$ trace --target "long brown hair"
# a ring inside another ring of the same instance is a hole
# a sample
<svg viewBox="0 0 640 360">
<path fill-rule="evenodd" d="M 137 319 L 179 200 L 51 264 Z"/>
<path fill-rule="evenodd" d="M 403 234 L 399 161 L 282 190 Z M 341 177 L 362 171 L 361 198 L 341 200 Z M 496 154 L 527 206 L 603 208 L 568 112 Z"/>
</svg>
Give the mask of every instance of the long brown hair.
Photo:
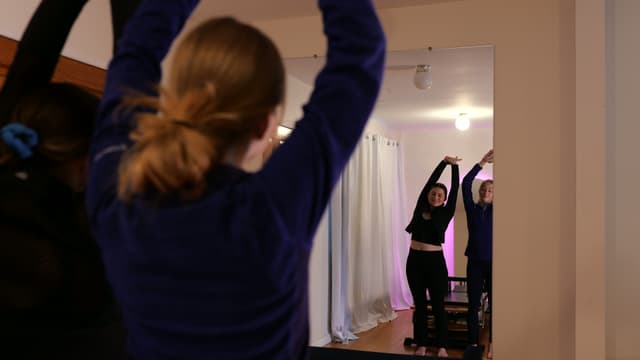
<svg viewBox="0 0 640 360">
<path fill-rule="evenodd" d="M 96 111 L 100 100 L 90 93 L 72 84 L 64 83 L 50 83 L 21 98 L 12 113 L 10 119 L 6 119 L 0 126 L 10 123 L 20 123 L 32 129 L 38 134 L 39 142 L 33 149 L 33 155 L 27 161 L 51 170 L 61 167 L 70 161 L 80 159 L 87 156 Z M 6 144 L 0 140 L 0 165 L 11 166 L 17 165 L 24 161 Z"/>
<path fill-rule="evenodd" d="M 269 114 L 282 102 L 284 95 L 284 67 L 280 54 L 270 39 L 253 27 L 239 22 L 231 18 L 218 18 L 203 23 L 190 32 L 176 49 L 166 86 L 160 88 L 158 97 L 134 96 L 125 99 L 124 105 L 128 107 L 143 107 L 155 112 L 139 112 L 136 117 L 136 128 L 129 134 L 135 144 L 127 153 L 120 164 L 118 193 L 121 199 L 129 200 L 132 195 L 152 191 L 162 194 L 176 194 L 183 198 L 194 198 L 200 195 L 206 186 L 206 174 L 219 163 L 230 147 L 246 147 L 252 138 L 261 137 L 264 132 Z"/>
</svg>

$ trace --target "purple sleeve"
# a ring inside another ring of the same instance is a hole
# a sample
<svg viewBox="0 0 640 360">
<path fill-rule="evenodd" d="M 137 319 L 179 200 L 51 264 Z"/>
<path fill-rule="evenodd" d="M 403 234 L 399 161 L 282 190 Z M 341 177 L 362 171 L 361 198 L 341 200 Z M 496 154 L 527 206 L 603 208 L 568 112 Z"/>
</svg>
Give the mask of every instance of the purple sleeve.
<svg viewBox="0 0 640 360">
<path fill-rule="evenodd" d="M 286 142 L 277 149 L 258 176 L 271 196 L 282 222 L 294 239 L 306 241 L 311 239 L 328 202 L 332 191 L 359 139 L 372 111 L 381 86 L 385 56 L 385 37 L 373 6 L 370 0 L 320 0 L 319 4 L 323 15 L 324 31 L 328 40 L 328 48 L 326 64 L 315 80 L 315 86 L 308 102 L 303 108 L 303 116 Z"/>
<path fill-rule="evenodd" d="M 463 179 L 462 184 L 462 190 L 463 202 L 465 207 L 465 211 L 468 213 L 472 209 L 474 204 L 472 192 L 472 187 L 473 181 L 479 172 L 482 168 L 476 163 L 473 168 L 467 173 Z"/>
<path fill-rule="evenodd" d="M 115 178 L 121 155 L 130 143 L 128 138 L 132 125 L 132 119 L 129 112 L 116 111 L 122 99 L 124 90 L 133 90 L 152 94 L 155 85 L 161 80 L 161 62 L 167 53 L 173 41 L 199 1 L 195 0 L 175 0 L 169 1 L 145 0 L 140 5 L 134 15 L 127 24 L 118 46 L 118 51 L 109 65 L 103 98 L 96 118 L 95 131 L 90 154 L 90 175 L 87 196 L 89 213 L 94 213 L 101 200 L 114 199 L 116 194 L 116 183 Z"/>
</svg>

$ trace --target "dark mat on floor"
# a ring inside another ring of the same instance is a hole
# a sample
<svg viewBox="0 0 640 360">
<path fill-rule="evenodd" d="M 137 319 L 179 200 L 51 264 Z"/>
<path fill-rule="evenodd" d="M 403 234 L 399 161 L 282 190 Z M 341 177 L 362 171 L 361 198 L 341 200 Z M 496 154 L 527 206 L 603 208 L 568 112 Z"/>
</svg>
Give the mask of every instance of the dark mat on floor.
<svg viewBox="0 0 640 360">
<path fill-rule="evenodd" d="M 441 358 L 429 357 L 400 354 L 392 354 L 375 352 L 371 352 L 341 349 L 318 347 L 310 347 L 310 360 L 405 360 L 409 359 L 432 360 L 442 360 Z M 451 360 L 461 359 L 450 357 Z"/>
</svg>

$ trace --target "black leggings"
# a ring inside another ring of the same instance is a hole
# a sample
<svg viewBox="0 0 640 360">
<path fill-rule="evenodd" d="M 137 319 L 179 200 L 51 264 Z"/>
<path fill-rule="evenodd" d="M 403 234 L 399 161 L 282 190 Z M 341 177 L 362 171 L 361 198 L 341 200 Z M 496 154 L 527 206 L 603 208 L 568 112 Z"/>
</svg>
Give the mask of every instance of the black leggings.
<svg viewBox="0 0 640 360">
<path fill-rule="evenodd" d="M 429 290 L 429 297 L 435 319 L 436 330 L 437 334 L 436 339 L 436 347 L 447 347 L 448 328 L 447 317 L 444 304 L 444 298 L 447 292 L 448 282 L 448 273 L 444 256 L 442 251 L 421 251 L 410 249 L 407 260 L 406 269 L 407 277 L 409 285 L 414 301 L 415 308 L 414 317 L 414 340 L 418 346 L 427 346 L 427 300 L 426 291 Z"/>
<path fill-rule="evenodd" d="M 478 314 L 481 304 L 481 299 L 483 287 L 486 286 L 490 306 L 492 303 L 492 262 L 489 260 L 476 260 L 469 258 L 467 265 L 467 289 L 469 301 L 468 316 L 469 342 L 472 344 L 479 344 L 479 321 Z M 492 342 L 492 322 L 490 319 L 489 324 L 489 341 Z"/>
</svg>

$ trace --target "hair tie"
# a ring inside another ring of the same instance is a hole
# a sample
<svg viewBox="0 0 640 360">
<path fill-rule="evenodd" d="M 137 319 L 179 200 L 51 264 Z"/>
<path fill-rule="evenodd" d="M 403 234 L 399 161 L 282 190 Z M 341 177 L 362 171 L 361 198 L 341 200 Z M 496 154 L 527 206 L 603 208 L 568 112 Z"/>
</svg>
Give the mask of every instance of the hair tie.
<svg viewBox="0 0 640 360">
<path fill-rule="evenodd" d="M 6 125 L 1 128 L 1 139 L 22 159 L 27 159 L 33 155 L 32 149 L 38 144 L 39 140 L 37 132 L 23 124 L 14 122 Z"/>
<path fill-rule="evenodd" d="M 192 124 L 187 121 L 179 119 L 172 119 L 173 123 L 179 126 L 182 126 L 188 128 L 193 129 L 195 128 Z"/>
</svg>

